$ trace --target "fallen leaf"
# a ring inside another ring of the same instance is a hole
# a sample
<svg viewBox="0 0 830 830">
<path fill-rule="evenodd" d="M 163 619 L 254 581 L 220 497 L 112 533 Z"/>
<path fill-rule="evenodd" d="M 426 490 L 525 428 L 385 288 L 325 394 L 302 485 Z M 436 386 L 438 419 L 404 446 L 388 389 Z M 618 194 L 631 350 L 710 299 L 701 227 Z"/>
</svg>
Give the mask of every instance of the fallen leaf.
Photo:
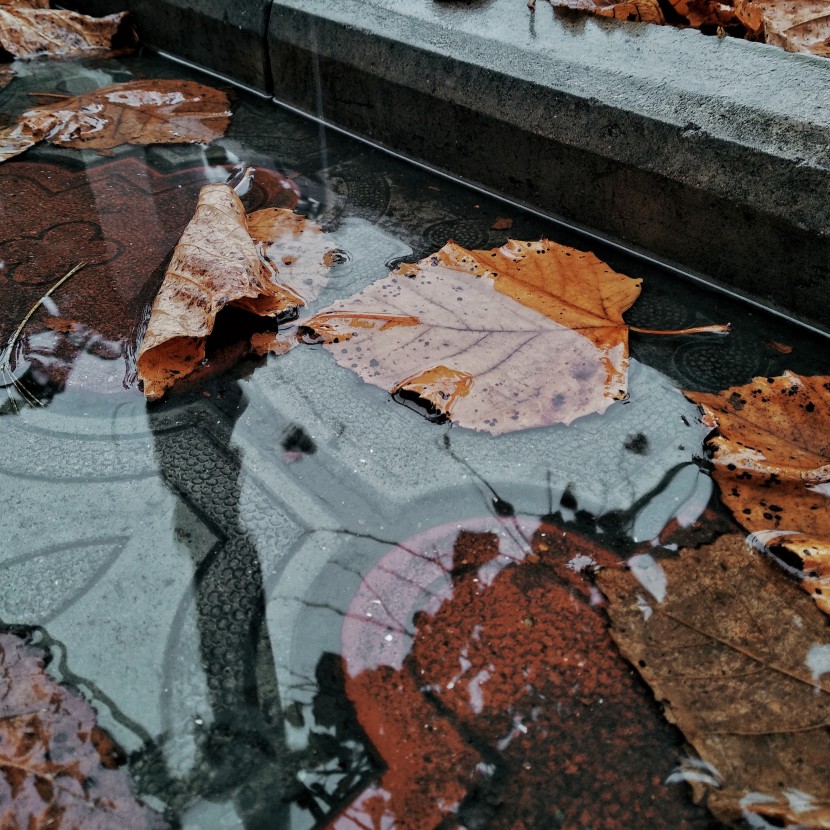
<svg viewBox="0 0 830 830">
<path fill-rule="evenodd" d="M 112 14 L 99 18 L 92 17 L 67 10 L 53 10 L 48 8 L 48 2 L 16 2 L 0 4 L 0 47 L 18 59 L 31 59 L 47 56 L 55 58 L 81 57 L 100 57 L 131 50 L 135 43 L 135 36 L 126 20 L 127 12 Z"/>
<path fill-rule="evenodd" d="M 300 307 L 319 290 L 328 262 L 325 245 L 319 232 L 304 218 L 282 209 L 268 209 L 252 214 L 254 241 L 241 201 L 232 188 L 224 183 L 202 187 L 195 213 L 177 245 L 160 290 L 154 301 L 147 329 L 137 357 L 137 370 L 147 398 L 152 400 L 162 396 L 175 381 L 192 373 L 205 357 L 205 341 L 213 329 L 217 314 L 226 306 L 233 306 L 260 316 L 283 320 L 295 317 Z M 306 295 L 277 279 L 277 262 L 302 285 Z M 261 339 L 250 347 L 261 353 L 266 341 Z M 297 246 L 307 242 L 307 250 L 300 251 Z"/>
<path fill-rule="evenodd" d="M 44 672 L 44 654 L 13 634 L 3 632 L 0 636 L 0 825 L 5 828 L 87 828 L 99 830 L 116 827 L 131 830 L 168 827 L 164 818 L 134 797 L 128 775 L 120 768 L 124 758 L 106 733 L 96 725 L 94 710 L 80 696 L 57 683 Z"/>
<path fill-rule="evenodd" d="M 2 89 L 9 84 L 14 77 L 14 70 L 10 65 L 0 64 L 0 89 Z"/>
<path fill-rule="evenodd" d="M 491 226 L 491 229 L 496 230 L 504 230 L 511 229 L 514 223 L 512 219 L 504 217 L 497 217 Z"/>
<path fill-rule="evenodd" d="M 404 265 L 349 299 L 336 303 L 303 323 L 298 333 L 306 343 L 322 343 L 341 364 L 437 421 L 451 419 L 463 426 L 496 434 L 559 423 L 567 424 L 584 415 L 604 412 L 613 401 L 627 395 L 628 331 L 621 314 L 638 298 L 641 282 L 615 272 L 592 254 L 544 240 L 537 242 L 510 241 L 503 247 L 487 251 L 468 251 L 453 242 L 415 265 Z"/>
<path fill-rule="evenodd" d="M 589 574 L 601 564 L 618 565 L 615 556 L 576 534 L 547 524 L 528 526 L 529 543 L 518 542 L 526 528 L 499 533 L 459 531 L 457 525 L 405 541 L 383 557 L 367 577 L 351 603 L 343 625 L 343 650 L 347 692 L 360 723 L 385 766 L 381 776 L 326 827 L 330 830 L 389 827 L 417 830 L 462 826 L 504 830 L 557 827 L 652 828 L 708 827 L 708 816 L 690 803 L 684 789 L 662 784 L 676 763 L 675 735 L 658 716 L 611 643 L 601 611 L 593 605 Z"/>
<path fill-rule="evenodd" d="M 668 0 L 663 4 L 656 0 L 548 0 L 552 6 L 628 21 L 671 25 L 681 28 L 691 27 L 721 36 L 728 34 L 750 40 L 758 40 L 781 47 L 792 52 L 804 52 L 823 57 L 830 57 L 830 14 L 826 0 L 702 0 Z M 535 0 L 531 0 L 528 4 L 532 11 L 535 7 Z"/>
<path fill-rule="evenodd" d="M 805 52 L 824 57 L 830 57 L 830 9 L 826 0 L 753 0 L 739 5 L 739 15 L 748 28 L 756 27 L 767 43 L 781 47 L 790 52 Z"/>
<path fill-rule="evenodd" d="M 633 571 L 606 569 L 598 575 L 598 584 L 607 597 L 613 637 L 622 652 L 650 686 L 669 720 L 678 726 L 700 757 L 688 779 L 695 791 L 719 819 L 731 825 L 744 819 L 753 826 L 830 828 L 830 749 L 827 726 L 830 721 L 830 643 L 826 619 L 794 584 L 776 579 L 773 567 L 761 554 L 750 549 L 742 537 L 733 533 L 704 548 L 683 550 L 678 557 L 660 560 L 666 584 L 663 598 L 652 596 Z"/>
<path fill-rule="evenodd" d="M 776 341 L 771 340 L 766 342 L 766 346 L 767 345 L 779 353 L 787 355 L 793 353 L 793 346 L 788 344 L 783 343 Z"/>
<path fill-rule="evenodd" d="M 830 537 L 830 377 L 804 377 L 787 371 L 780 377 L 756 378 L 749 384 L 714 394 L 683 392 L 689 399 L 702 407 L 707 421 L 717 431 L 706 441 L 712 449 L 713 477 L 718 484 L 722 499 L 738 523 L 767 547 L 780 546 L 804 562 L 803 585 L 826 608 L 827 602 L 811 575 L 814 570 L 816 555 L 809 549 L 826 550 Z M 788 537 L 797 534 L 798 540 Z"/>
<path fill-rule="evenodd" d="M 191 81 L 143 80 L 107 86 L 82 95 L 28 111 L 19 116 L 17 125 L 0 131 L 0 161 L 5 161 L 44 139 L 58 146 L 78 149 L 108 150 L 126 144 L 187 143 L 209 143 L 225 133 L 231 114 L 227 97 L 223 92 Z"/>
<path fill-rule="evenodd" d="M 281 355 L 286 353 L 294 347 L 296 341 L 291 338 L 287 337 L 276 332 L 263 332 L 252 335 L 250 343 L 252 354 L 259 356 L 264 356 L 270 353 L 277 355 Z"/>
</svg>

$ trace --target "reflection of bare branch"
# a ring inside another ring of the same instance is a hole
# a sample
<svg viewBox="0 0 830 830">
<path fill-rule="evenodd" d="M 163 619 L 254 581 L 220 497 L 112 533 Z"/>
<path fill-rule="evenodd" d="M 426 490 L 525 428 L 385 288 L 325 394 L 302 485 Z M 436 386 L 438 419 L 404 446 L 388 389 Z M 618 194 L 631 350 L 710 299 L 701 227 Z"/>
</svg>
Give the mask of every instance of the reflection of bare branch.
<svg viewBox="0 0 830 830">
<path fill-rule="evenodd" d="M 50 287 L 44 295 L 31 307 L 18 326 L 7 343 L 0 358 L 0 380 L 7 390 L 10 402 L 15 412 L 17 412 L 17 406 L 8 387 L 12 385 L 30 406 L 38 406 L 42 403 L 24 387 L 16 377 L 12 368 L 12 359 L 15 353 L 18 339 L 33 315 L 52 294 L 80 270 L 84 267 L 85 263 L 81 262 L 77 264 L 68 272 Z"/>
</svg>

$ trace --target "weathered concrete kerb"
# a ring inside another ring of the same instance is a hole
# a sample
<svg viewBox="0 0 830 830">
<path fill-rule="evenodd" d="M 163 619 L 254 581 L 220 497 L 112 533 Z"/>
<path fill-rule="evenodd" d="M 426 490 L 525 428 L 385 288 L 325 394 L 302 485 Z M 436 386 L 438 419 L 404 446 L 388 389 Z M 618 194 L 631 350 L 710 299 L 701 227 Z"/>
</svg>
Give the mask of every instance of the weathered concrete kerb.
<svg viewBox="0 0 830 830">
<path fill-rule="evenodd" d="M 147 44 L 222 74 L 396 150 L 700 274 L 825 327 L 830 327 L 830 60 L 786 53 L 774 47 L 644 24 L 631 24 L 560 12 L 541 2 L 533 15 L 521 0 L 162 0 L 67 0 L 67 5 L 99 15 L 129 7 Z"/>
<path fill-rule="evenodd" d="M 541 3 L 533 16 L 516 0 L 464 3 L 406 0 L 274 0 L 268 38 L 276 97 L 408 154 L 673 261 L 813 321 L 830 325 L 830 61 L 787 53 L 772 47 L 666 28 L 557 14 Z"/>
</svg>

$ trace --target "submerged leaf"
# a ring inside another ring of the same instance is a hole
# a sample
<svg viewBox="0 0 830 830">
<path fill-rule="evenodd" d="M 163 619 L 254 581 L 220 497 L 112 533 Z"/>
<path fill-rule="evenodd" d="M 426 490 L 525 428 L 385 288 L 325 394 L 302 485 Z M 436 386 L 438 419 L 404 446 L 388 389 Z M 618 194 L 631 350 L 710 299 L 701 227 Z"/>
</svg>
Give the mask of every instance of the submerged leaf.
<svg viewBox="0 0 830 830">
<path fill-rule="evenodd" d="M 17 125 L 0 131 L 0 162 L 13 157 L 44 139 L 63 148 L 108 150 L 126 144 L 183 143 L 208 143 L 224 134 L 231 115 L 227 96 L 223 92 L 191 81 L 143 80 L 107 86 L 82 95 L 28 111 L 19 116 Z"/>
<path fill-rule="evenodd" d="M 58 684 L 44 672 L 43 654 L 13 634 L 3 633 L 0 637 L 0 823 L 5 828 L 88 828 L 95 830 L 118 827 L 127 830 L 168 827 L 163 817 L 136 799 L 132 792 L 129 778 L 119 767 L 123 762 L 117 749 L 107 734 L 96 725 L 94 711 L 81 697 Z"/>
<path fill-rule="evenodd" d="M 626 396 L 629 334 L 621 314 L 635 302 L 641 282 L 615 272 L 593 255 L 543 240 L 539 242 L 513 242 L 492 251 L 469 251 L 452 242 L 416 265 L 406 265 L 347 300 L 335 304 L 307 321 L 301 330 L 307 341 L 324 343 L 341 365 L 354 369 L 365 380 L 421 405 L 433 419 L 451 418 L 462 425 L 496 434 L 555 423 L 568 423 L 586 414 L 604 412 L 614 399 Z"/>
<path fill-rule="evenodd" d="M 134 45 L 134 37 L 124 30 L 127 11 L 97 18 L 66 10 L 53 10 L 48 8 L 48 2 L 14 2 L 0 5 L 0 46 L 17 59 L 31 59 L 44 56 L 63 58 L 84 56 L 99 57 L 111 54 L 117 46 L 130 47 Z M 119 44 L 117 40 L 120 34 L 123 43 Z"/>
<path fill-rule="evenodd" d="M 763 555 L 750 549 L 741 536 L 730 534 L 699 550 L 683 550 L 677 558 L 660 560 L 666 582 L 665 597 L 654 601 L 631 570 L 605 569 L 597 582 L 608 598 L 613 637 L 626 658 L 635 666 L 664 706 L 666 716 L 680 728 L 703 762 L 689 782 L 718 818 L 729 824 L 746 818 L 752 826 L 830 828 L 830 641 L 826 619 L 794 584 L 775 579 L 775 571 Z M 759 825 L 760 816 L 771 823 Z"/>
<path fill-rule="evenodd" d="M 217 314 L 226 306 L 240 308 L 256 315 L 280 320 L 296 316 L 298 309 L 319 290 L 328 261 L 320 232 L 302 217 L 282 209 L 268 209 L 252 214 L 250 227 L 240 199 L 228 184 L 214 184 L 202 188 L 195 214 L 179 241 L 152 309 L 147 329 L 137 357 L 138 374 L 148 399 L 157 399 L 177 380 L 193 372 L 205 356 L 205 341 L 213 329 Z M 301 285 L 299 291 L 277 279 L 277 262 Z M 251 348 L 262 354 L 266 343 L 261 337 Z M 308 245 L 301 251 L 296 247 L 304 242 Z M 286 240 L 282 254 L 281 240 Z"/>
<path fill-rule="evenodd" d="M 10 65 L 0 64 L 0 91 L 9 84 L 14 77 L 14 70 Z"/>
<path fill-rule="evenodd" d="M 830 377 L 804 377 L 786 371 L 782 376 L 769 378 L 760 377 L 745 386 L 731 388 L 716 394 L 685 392 L 685 396 L 702 407 L 710 424 L 718 429 L 707 442 L 713 449 L 713 475 L 720 488 L 722 499 L 741 526 L 758 537 L 765 546 L 781 546 L 806 564 L 816 557 L 811 548 L 826 550 L 830 540 Z M 822 595 L 812 578 L 813 565 L 804 564 L 804 588 L 821 600 Z"/>
</svg>

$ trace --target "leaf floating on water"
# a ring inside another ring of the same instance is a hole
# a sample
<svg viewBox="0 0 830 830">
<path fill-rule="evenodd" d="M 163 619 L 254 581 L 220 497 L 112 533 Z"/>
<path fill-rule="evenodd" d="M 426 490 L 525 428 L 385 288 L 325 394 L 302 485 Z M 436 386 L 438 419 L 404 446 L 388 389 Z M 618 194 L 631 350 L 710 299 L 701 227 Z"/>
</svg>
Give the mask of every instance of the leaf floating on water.
<svg viewBox="0 0 830 830">
<path fill-rule="evenodd" d="M 487 251 L 469 251 L 453 242 L 415 265 L 405 265 L 345 301 L 338 302 L 306 321 L 299 331 L 306 342 L 325 344 L 340 365 L 354 369 L 362 378 L 422 407 L 432 420 L 452 419 L 460 425 L 497 434 L 558 423 L 567 424 L 584 415 L 604 412 L 613 401 L 627 394 L 628 328 L 621 315 L 638 298 L 641 282 L 615 272 L 592 254 L 547 241 L 525 242 L 511 240 L 503 247 Z"/>
<path fill-rule="evenodd" d="M 133 31 L 126 22 L 127 12 L 116 13 L 99 18 L 92 17 L 71 11 L 50 9 L 48 0 L 15 0 L 9 3 L 0 3 L 0 46 L 17 59 L 32 59 L 46 56 L 54 58 L 86 57 L 101 57 L 131 51 L 136 39 Z"/>
<path fill-rule="evenodd" d="M 91 828 L 160 829 L 168 826 L 163 817 L 135 798 L 126 772 L 119 768 L 123 762 L 119 751 L 105 732 L 96 725 L 94 710 L 80 696 L 57 683 L 45 673 L 42 652 L 13 634 L 3 633 L 0 637 L 0 801 L 3 827 L 16 828 Z"/>
<path fill-rule="evenodd" d="M 224 183 L 202 187 L 195 214 L 179 241 L 152 309 L 148 327 L 137 357 L 138 374 L 148 399 L 158 399 L 177 380 L 190 374 L 205 357 L 205 341 L 213 329 L 217 314 L 226 306 L 241 308 L 256 315 L 280 320 L 295 316 L 307 300 L 299 291 L 277 280 L 277 262 L 299 281 L 309 298 L 319 289 L 327 267 L 324 243 L 307 220 L 286 210 L 264 210 L 251 215 L 257 242 L 252 238 L 242 203 L 232 188 Z M 250 346 L 260 354 L 269 350 L 262 338 Z M 306 252 L 296 248 L 308 237 L 312 239 Z M 277 345 L 276 349 L 280 354 L 288 349 Z M 285 241 L 284 255 L 280 253 L 283 237 Z"/>
<path fill-rule="evenodd" d="M 109 150 L 124 144 L 189 143 L 208 143 L 222 136 L 227 128 L 231 114 L 227 96 L 221 91 L 191 81 L 141 80 L 106 86 L 83 95 L 27 111 L 19 116 L 17 125 L 0 131 L 0 161 L 5 161 L 43 140 L 62 147 L 81 149 Z"/>
<path fill-rule="evenodd" d="M 711 784 L 698 775 L 689 783 L 719 819 L 728 823 L 765 818 L 777 827 L 830 828 L 830 746 L 827 739 L 830 720 L 830 641 L 826 619 L 794 584 L 775 579 L 773 567 L 761 554 L 750 549 L 740 535 L 728 535 L 698 550 L 684 549 L 677 558 L 660 560 L 667 582 L 666 597 L 659 603 L 647 595 L 632 572 L 606 568 L 597 579 L 608 600 L 613 636 L 624 656 L 636 667 L 665 709 L 666 716 L 681 729 L 710 772 Z"/>
<path fill-rule="evenodd" d="M 825 551 L 830 543 L 830 376 L 804 377 L 787 371 L 781 376 L 755 379 L 749 384 L 714 394 L 685 392 L 686 397 L 701 406 L 710 425 L 718 430 L 706 441 L 713 449 L 713 475 L 720 488 L 722 499 L 738 523 L 767 547 L 780 547 L 796 558 L 787 560 L 802 571 L 803 585 L 827 610 L 830 593 L 824 599 L 820 589 L 825 580 L 821 571 L 814 573 L 816 554 L 812 549 Z"/>
</svg>

